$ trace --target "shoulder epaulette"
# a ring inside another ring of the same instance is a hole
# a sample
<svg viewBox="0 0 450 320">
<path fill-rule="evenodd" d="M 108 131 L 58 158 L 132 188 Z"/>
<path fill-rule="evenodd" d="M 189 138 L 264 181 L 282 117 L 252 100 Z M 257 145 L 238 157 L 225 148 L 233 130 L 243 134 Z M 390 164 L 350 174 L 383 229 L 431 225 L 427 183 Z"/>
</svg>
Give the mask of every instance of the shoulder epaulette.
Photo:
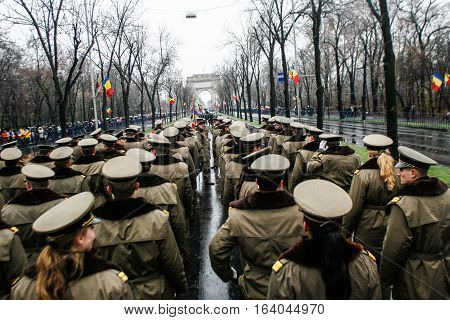
<svg viewBox="0 0 450 320">
<path fill-rule="evenodd" d="M 318 158 L 321 159 L 323 155 L 322 153 L 319 153 Z"/>
<path fill-rule="evenodd" d="M 354 175 L 358 175 L 360 172 L 360 170 L 358 169 L 354 171 Z"/>
<path fill-rule="evenodd" d="M 5 204 L 3 207 L 3 209 L 7 207 L 8 207 L 9 204 Z"/>
<path fill-rule="evenodd" d="M 162 210 L 164 214 L 169 215 L 170 215 L 169 211 L 162 209 L 164 210 Z"/>
<path fill-rule="evenodd" d="M 121 273 L 120 271 L 117 275 L 121 281 L 125 283 L 126 282 L 128 281 L 128 277 L 125 273 L 121 271 Z"/>
<path fill-rule="evenodd" d="M 14 233 L 14 234 L 18 232 L 20 230 L 16 227 L 12 227 L 11 226 L 10 231 Z"/>
<path fill-rule="evenodd" d="M 174 183 L 171 184 L 176 188 L 174 189 L 177 189 L 177 185 Z"/>
<path fill-rule="evenodd" d="M 361 251 L 369 257 L 369 258 L 375 262 L 377 261 L 375 257 L 372 253 L 367 250 L 365 250 Z"/>
<path fill-rule="evenodd" d="M 16 278 L 14 278 L 10 283 L 12 288 L 22 277 L 18 277 Z"/>
<path fill-rule="evenodd" d="M 398 202 L 399 200 L 400 202 L 401 197 L 395 197 L 388 203 L 390 204 L 394 204 Z"/>
<path fill-rule="evenodd" d="M 274 272 L 278 273 L 284 265 L 280 260 L 278 260 L 273 264 L 272 269 Z"/>
</svg>

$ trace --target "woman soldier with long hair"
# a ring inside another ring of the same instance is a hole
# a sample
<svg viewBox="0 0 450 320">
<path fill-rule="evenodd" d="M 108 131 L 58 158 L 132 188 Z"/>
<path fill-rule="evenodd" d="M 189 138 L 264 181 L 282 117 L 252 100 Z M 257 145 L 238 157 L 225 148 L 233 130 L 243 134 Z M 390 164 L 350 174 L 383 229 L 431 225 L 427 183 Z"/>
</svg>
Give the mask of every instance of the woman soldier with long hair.
<svg viewBox="0 0 450 320">
<path fill-rule="evenodd" d="M 394 160 L 390 155 L 387 149 L 393 142 L 391 139 L 383 135 L 375 134 L 367 136 L 362 140 L 368 151 L 369 160 L 355 171 L 349 194 L 353 202 L 353 207 L 351 212 L 343 218 L 343 224 L 344 234 L 347 238 L 353 236 L 353 241 L 363 244 L 377 259 L 377 265 L 379 265 L 388 218 L 385 214 L 385 206 L 398 190 L 398 180 L 395 173 L 394 164 Z"/>
<path fill-rule="evenodd" d="M 352 209 L 352 201 L 345 191 L 333 183 L 323 180 L 308 180 L 298 185 L 294 190 L 294 199 L 304 214 L 305 230 L 309 235 L 309 239 L 304 239 L 298 242 L 286 252 L 282 254 L 280 260 L 273 264 L 267 299 L 315 299 L 381 299 L 381 293 L 376 264 L 373 257 L 358 244 L 346 240 L 341 234 L 341 225 L 342 217 Z"/>
<path fill-rule="evenodd" d="M 11 299 L 125 299 L 132 298 L 129 288 L 126 282 L 127 276 L 112 264 L 98 257 L 91 252 L 95 234 L 92 226 L 101 221 L 92 215 L 91 210 L 94 203 L 94 196 L 89 192 L 83 192 L 60 203 L 45 213 L 33 223 L 33 231 L 47 235 L 47 244 L 40 253 L 36 263 L 25 270 L 24 275 L 11 290 Z"/>
</svg>

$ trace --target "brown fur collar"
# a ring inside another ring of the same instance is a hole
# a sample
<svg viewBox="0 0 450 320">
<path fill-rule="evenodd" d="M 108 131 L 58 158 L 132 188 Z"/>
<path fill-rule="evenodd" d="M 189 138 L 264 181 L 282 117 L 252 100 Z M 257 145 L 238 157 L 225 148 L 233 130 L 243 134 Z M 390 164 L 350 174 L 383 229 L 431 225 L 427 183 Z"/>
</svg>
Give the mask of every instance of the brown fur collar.
<svg viewBox="0 0 450 320">
<path fill-rule="evenodd" d="M 86 277 L 94 274 L 100 272 L 111 269 L 122 270 L 118 266 L 113 263 L 106 260 L 97 255 L 93 252 L 88 252 L 84 254 L 83 267 L 83 271 L 81 275 L 77 275 L 72 278 L 68 278 L 67 281 L 71 281 Z M 25 275 L 30 278 L 36 278 L 37 274 L 36 265 L 31 265 L 23 271 Z M 66 263 L 64 267 L 64 274 L 67 276 L 74 272 L 72 271 L 73 266 Z"/>
<path fill-rule="evenodd" d="M 97 162 L 103 161 L 99 156 L 95 155 L 82 155 L 78 160 L 74 162 L 74 164 L 79 165 L 87 164 L 91 164 Z"/>
<path fill-rule="evenodd" d="M 6 229 L 10 229 L 11 227 L 11 226 L 2 220 L 0 216 L 0 230 Z"/>
<path fill-rule="evenodd" d="M 93 214 L 98 217 L 104 219 L 118 221 L 116 220 L 128 219 L 140 216 L 148 213 L 152 211 L 160 208 L 153 204 L 148 203 L 141 197 L 137 198 L 131 198 L 123 200 L 118 200 L 108 201 L 93 211 Z"/>
<path fill-rule="evenodd" d="M 259 129 L 261 129 L 269 131 L 273 131 L 275 129 L 273 125 L 264 125 Z"/>
<path fill-rule="evenodd" d="M 140 188 L 152 187 L 161 185 L 165 183 L 168 183 L 169 181 L 157 175 L 145 172 L 140 174 L 137 179 Z"/>
<path fill-rule="evenodd" d="M 242 149 L 240 145 L 238 144 L 234 144 L 231 148 L 225 151 L 224 154 L 240 154 L 242 153 Z"/>
<path fill-rule="evenodd" d="M 40 155 L 36 156 L 32 159 L 29 161 L 32 163 L 44 163 L 53 162 L 53 161 L 49 156 L 45 155 Z"/>
<path fill-rule="evenodd" d="M 379 166 L 377 162 L 378 158 L 371 158 L 358 168 L 359 170 L 370 169 L 379 169 Z"/>
<path fill-rule="evenodd" d="M 419 179 L 414 183 L 409 185 L 405 185 L 401 187 L 397 195 L 398 196 L 408 195 L 411 196 L 437 196 L 442 194 L 447 191 L 448 187 L 444 182 L 435 177 L 430 177 L 426 176 Z"/>
<path fill-rule="evenodd" d="M 167 165 L 176 163 L 183 162 L 183 161 L 176 158 L 171 155 L 157 155 L 155 160 L 151 163 L 157 165 Z"/>
<path fill-rule="evenodd" d="M 284 191 L 262 192 L 258 191 L 245 197 L 244 198 L 230 203 L 231 207 L 239 209 L 260 209 L 265 210 L 274 209 L 278 209 L 295 205 L 294 198 L 288 192 Z"/>
<path fill-rule="evenodd" d="M 285 141 L 288 142 L 303 142 L 305 140 L 305 136 L 301 136 L 295 135 L 293 136 L 292 136 L 287 140 Z"/>
<path fill-rule="evenodd" d="M 298 242 L 287 251 L 281 255 L 280 259 L 287 259 L 298 264 L 311 268 L 321 268 L 322 262 L 322 249 L 318 241 L 314 240 L 303 239 Z M 343 239 L 346 244 L 346 250 L 345 259 L 348 263 L 352 261 L 360 254 L 363 249 L 361 245 Z"/>
<path fill-rule="evenodd" d="M 330 155 L 342 155 L 347 156 L 355 153 L 355 151 L 351 148 L 347 146 L 337 146 L 335 147 L 331 147 L 324 151 L 323 154 Z"/>
<path fill-rule="evenodd" d="M 0 176 L 5 177 L 9 177 L 14 175 L 21 174 L 21 167 L 4 167 L 0 169 Z"/>
<path fill-rule="evenodd" d="M 80 172 L 67 167 L 56 167 L 52 169 L 55 173 L 55 175 L 50 179 L 52 180 L 56 180 L 69 178 L 82 175 L 82 173 Z"/>
<path fill-rule="evenodd" d="M 302 150 L 312 151 L 314 152 L 318 150 L 320 145 L 320 142 L 318 141 L 313 141 L 308 143 L 303 146 Z"/>
<path fill-rule="evenodd" d="M 111 159 L 119 156 L 123 156 L 125 154 L 124 151 L 123 151 L 116 149 L 108 149 L 100 151 L 98 157 L 102 159 L 103 161 L 107 161 Z"/>
<path fill-rule="evenodd" d="M 234 139 L 231 138 L 231 139 L 224 143 L 223 146 L 224 147 L 233 147 L 235 146 L 235 142 Z"/>
<path fill-rule="evenodd" d="M 13 204 L 29 206 L 39 205 L 48 202 L 64 198 L 62 195 L 58 194 L 53 191 L 49 189 L 37 189 L 33 190 L 27 191 L 10 200 L 8 204 Z"/>
</svg>

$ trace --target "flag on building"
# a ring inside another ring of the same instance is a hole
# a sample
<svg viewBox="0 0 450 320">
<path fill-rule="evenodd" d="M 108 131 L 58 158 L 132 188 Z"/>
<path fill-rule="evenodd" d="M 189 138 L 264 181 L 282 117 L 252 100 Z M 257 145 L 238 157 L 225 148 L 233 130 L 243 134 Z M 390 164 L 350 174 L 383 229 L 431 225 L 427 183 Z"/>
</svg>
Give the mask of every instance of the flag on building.
<svg viewBox="0 0 450 320">
<path fill-rule="evenodd" d="M 445 76 L 445 83 L 448 85 L 450 85 L 450 74 L 448 73 L 446 73 Z"/>
<path fill-rule="evenodd" d="M 440 88 L 444 80 L 441 75 L 437 72 L 435 73 L 434 73 L 432 81 L 432 91 L 433 89 L 436 93 Z"/>
<path fill-rule="evenodd" d="M 110 115 L 112 114 L 112 110 L 108 105 L 106 108 L 106 112 Z"/>
<path fill-rule="evenodd" d="M 280 83 L 284 82 L 284 73 L 282 72 L 278 72 L 277 75 L 277 79 L 278 83 Z"/>
<path fill-rule="evenodd" d="M 114 93 L 114 89 L 112 88 L 111 83 L 108 76 L 103 80 L 102 86 L 106 89 L 105 90 L 107 97 L 111 97 Z"/>
<path fill-rule="evenodd" d="M 300 78 L 296 70 L 292 69 L 289 72 L 289 78 L 293 81 L 294 85 L 297 85 L 299 82 Z"/>
<path fill-rule="evenodd" d="M 169 98 L 169 100 L 168 101 L 170 106 L 171 106 L 175 103 L 175 99 L 173 98 Z"/>
</svg>

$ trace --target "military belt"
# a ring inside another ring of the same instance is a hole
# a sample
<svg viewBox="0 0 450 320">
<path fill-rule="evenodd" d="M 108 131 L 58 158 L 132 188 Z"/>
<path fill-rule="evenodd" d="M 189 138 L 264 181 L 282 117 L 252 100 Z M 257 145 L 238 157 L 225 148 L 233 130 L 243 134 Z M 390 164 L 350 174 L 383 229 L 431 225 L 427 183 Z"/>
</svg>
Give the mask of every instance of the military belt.
<svg viewBox="0 0 450 320">
<path fill-rule="evenodd" d="M 439 260 L 443 259 L 444 255 L 442 252 L 436 253 L 424 253 L 410 252 L 409 255 L 411 259 L 415 259 L 428 261 L 432 261 Z"/>
</svg>

